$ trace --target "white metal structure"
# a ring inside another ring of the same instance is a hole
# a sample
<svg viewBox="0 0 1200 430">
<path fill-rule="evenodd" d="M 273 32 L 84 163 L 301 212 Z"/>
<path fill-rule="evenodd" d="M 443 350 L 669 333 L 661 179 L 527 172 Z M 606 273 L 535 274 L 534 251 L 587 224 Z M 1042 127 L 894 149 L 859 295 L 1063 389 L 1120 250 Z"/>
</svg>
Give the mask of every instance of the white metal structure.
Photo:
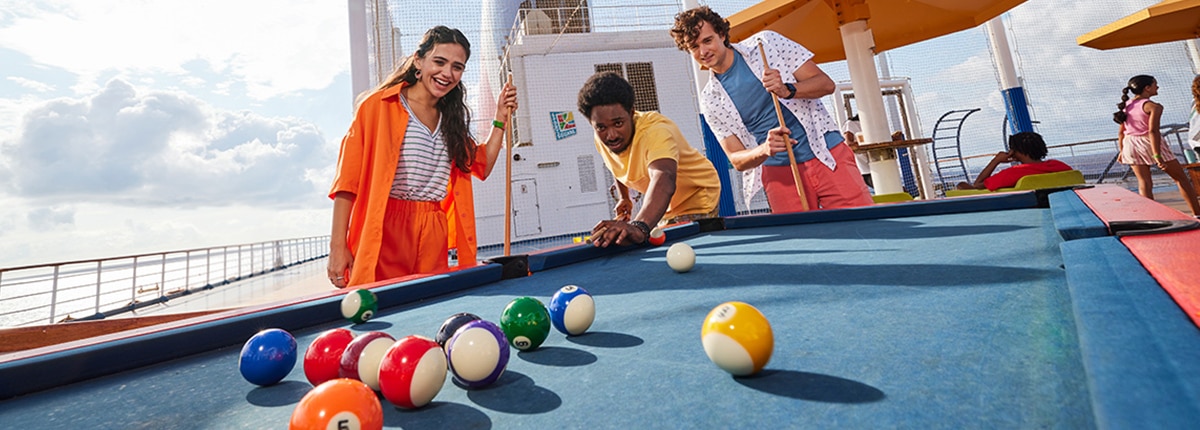
<svg viewBox="0 0 1200 430">
<path fill-rule="evenodd" d="M 916 105 L 916 101 L 907 78 L 879 79 L 877 86 L 881 101 L 885 97 L 895 97 L 899 102 L 900 107 L 899 112 L 900 123 L 890 125 L 894 127 L 900 127 L 908 139 L 924 138 Z M 908 151 L 910 163 L 914 168 L 913 174 L 917 180 L 920 193 L 924 198 L 931 198 L 936 195 L 931 178 L 926 147 L 917 146 Z M 836 105 L 831 110 L 838 124 L 843 124 L 853 113 L 850 100 L 854 99 L 858 104 L 858 112 L 862 112 L 864 98 L 856 97 L 852 83 L 838 83 L 832 97 Z M 899 163 L 895 162 L 894 171 L 884 172 L 899 184 L 901 175 Z M 877 168 L 892 168 L 872 161 L 872 178 L 880 178 L 875 176 Z M 888 121 L 881 121 L 883 127 L 888 127 Z M 887 193 L 877 188 L 876 194 Z"/>
</svg>

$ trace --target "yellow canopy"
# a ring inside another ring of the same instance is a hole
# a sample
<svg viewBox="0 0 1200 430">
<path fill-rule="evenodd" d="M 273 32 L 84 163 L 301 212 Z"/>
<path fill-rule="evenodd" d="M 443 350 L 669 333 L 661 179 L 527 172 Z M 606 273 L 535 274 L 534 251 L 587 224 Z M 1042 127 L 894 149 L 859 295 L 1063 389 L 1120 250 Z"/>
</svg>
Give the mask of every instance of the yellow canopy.
<svg viewBox="0 0 1200 430">
<path fill-rule="evenodd" d="M 864 18 L 873 35 L 877 53 L 978 26 L 1025 1 L 1023 0 L 766 0 L 728 17 L 731 26 L 730 39 L 734 42 L 742 40 L 757 32 L 768 29 L 775 31 L 799 43 L 815 53 L 814 62 L 821 63 L 842 60 L 847 57 L 841 40 L 840 25 Z"/>
<path fill-rule="evenodd" d="M 1200 0 L 1166 0 L 1118 20 L 1078 37 L 1076 42 L 1080 45 L 1103 50 L 1183 40 L 1200 37 Z"/>
</svg>

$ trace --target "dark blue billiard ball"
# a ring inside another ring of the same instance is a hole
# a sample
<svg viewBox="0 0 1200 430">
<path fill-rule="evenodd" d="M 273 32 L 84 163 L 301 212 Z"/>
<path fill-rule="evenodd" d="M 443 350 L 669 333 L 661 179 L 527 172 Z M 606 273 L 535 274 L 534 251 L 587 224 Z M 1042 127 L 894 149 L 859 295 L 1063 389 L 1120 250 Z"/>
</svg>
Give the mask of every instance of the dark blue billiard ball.
<svg viewBox="0 0 1200 430">
<path fill-rule="evenodd" d="M 249 339 L 242 348 L 238 364 L 240 372 L 247 381 L 260 386 L 272 385 L 280 381 L 291 372 L 297 359 L 297 344 L 293 336 L 285 330 L 279 329 L 268 329 L 259 332 Z"/>
<path fill-rule="evenodd" d="M 579 335 L 584 333 L 593 323 L 595 315 L 595 306 L 591 295 L 584 289 L 574 285 L 568 285 L 563 287 L 553 295 L 548 308 L 552 323 L 557 330 L 568 335 Z"/>
</svg>

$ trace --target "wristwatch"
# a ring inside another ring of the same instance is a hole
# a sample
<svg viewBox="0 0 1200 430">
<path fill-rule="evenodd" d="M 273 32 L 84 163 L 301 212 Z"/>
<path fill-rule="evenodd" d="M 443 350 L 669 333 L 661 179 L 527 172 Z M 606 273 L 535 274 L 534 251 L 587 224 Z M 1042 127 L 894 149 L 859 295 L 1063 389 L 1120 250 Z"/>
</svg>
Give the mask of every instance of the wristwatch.
<svg viewBox="0 0 1200 430">
<path fill-rule="evenodd" d="M 788 95 L 783 98 L 787 99 L 793 99 L 796 93 L 796 88 L 794 84 L 789 83 L 785 83 L 785 86 L 789 91 Z"/>
<path fill-rule="evenodd" d="M 627 223 L 639 229 L 643 234 L 643 238 L 642 242 L 645 242 L 649 237 L 651 229 L 648 224 L 642 221 L 638 220 L 634 220 Z"/>
</svg>

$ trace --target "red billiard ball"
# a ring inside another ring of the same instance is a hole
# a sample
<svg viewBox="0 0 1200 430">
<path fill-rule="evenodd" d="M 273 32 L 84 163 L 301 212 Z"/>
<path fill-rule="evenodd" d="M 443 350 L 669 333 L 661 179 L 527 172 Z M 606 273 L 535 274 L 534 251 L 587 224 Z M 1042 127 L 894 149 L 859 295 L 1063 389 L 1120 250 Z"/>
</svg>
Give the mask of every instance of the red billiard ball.
<svg viewBox="0 0 1200 430">
<path fill-rule="evenodd" d="M 350 330 L 343 328 L 337 328 L 322 333 L 311 343 L 304 356 L 303 368 L 306 378 L 315 387 L 322 383 L 339 377 L 341 357 L 354 337 Z"/>
<path fill-rule="evenodd" d="M 445 352 L 434 340 L 419 335 L 410 335 L 394 343 L 386 352 L 381 361 L 379 372 L 380 391 L 387 400 L 397 406 L 408 409 L 419 408 L 431 402 L 443 386 L 447 372 L 447 364 Z"/>
<path fill-rule="evenodd" d="M 649 234 L 648 241 L 652 246 L 658 246 L 662 245 L 665 241 L 665 235 L 663 231 L 658 227 L 653 228 Z"/>
</svg>

